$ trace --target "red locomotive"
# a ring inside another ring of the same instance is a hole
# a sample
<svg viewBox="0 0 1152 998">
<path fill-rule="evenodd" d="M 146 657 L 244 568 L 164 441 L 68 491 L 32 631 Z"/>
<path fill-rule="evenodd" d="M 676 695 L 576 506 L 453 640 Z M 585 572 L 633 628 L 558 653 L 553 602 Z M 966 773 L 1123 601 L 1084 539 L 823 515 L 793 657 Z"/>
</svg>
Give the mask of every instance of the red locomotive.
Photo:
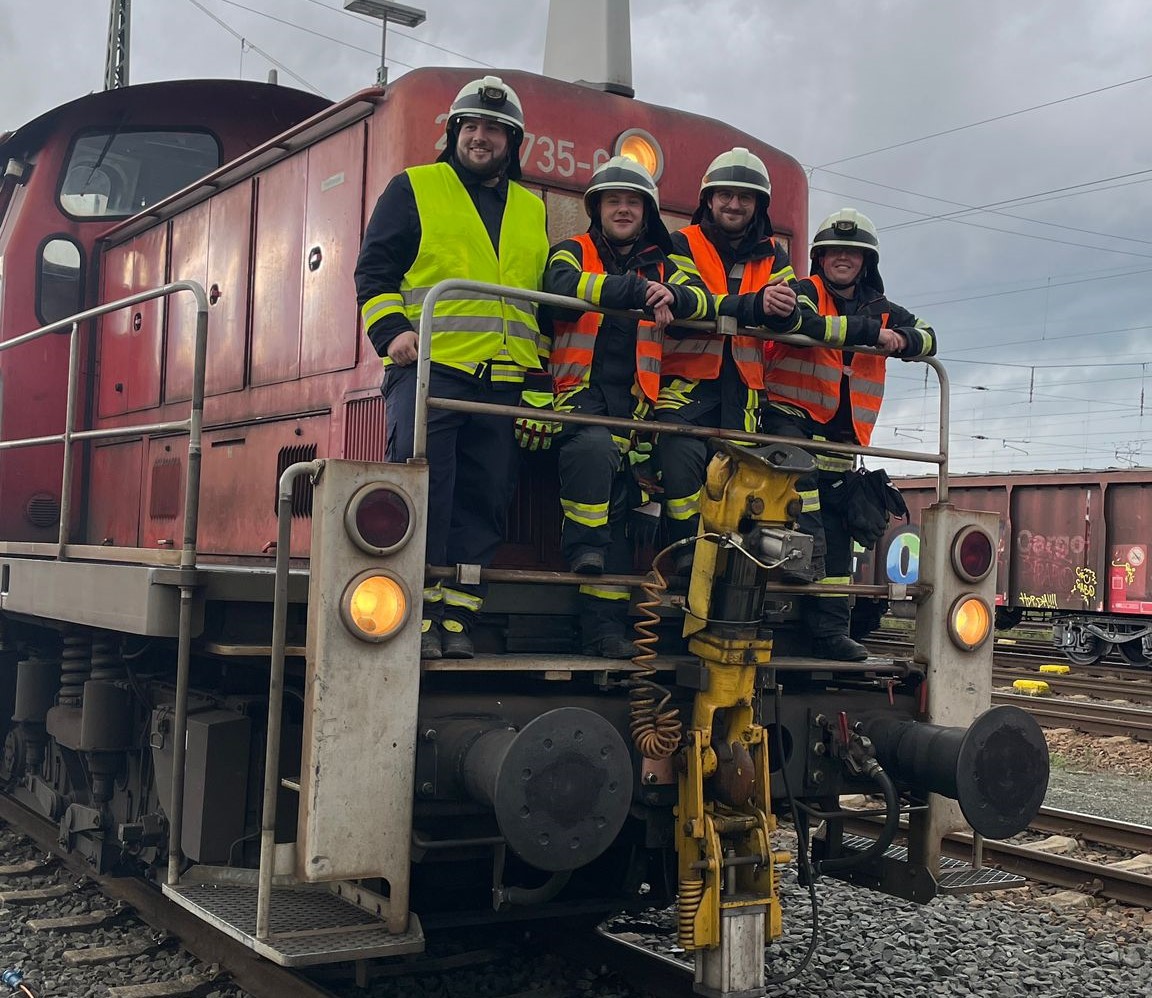
<svg viewBox="0 0 1152 998">
<path fill-rule="evenodd" d="M 571 653 L 573 576 L 554 572 L 558 521 L 550 464 L 527 462 L 474 660 L 418 661 L 426 467 L 384 464 L 379 363 L 359 329 L 351 274 L 368 211 L 389 177 L 407 165 L 433 160 L 449 102 L 471 73 L 425 69 L 334 104 L 275 87 L 223 81 L 152 84 L 89 95 L 0 138 L 0 739 L 0 790 L 59 824 L 61 839 L 97 867 L 151 870 L 171 898 L 275 961 L 301 965 L 409 952 L 422 946 L 421 917 L 444 922 L 501 907 L 566 914 L 679 895 L 681 943 L 697 953 L 700 992 L 720 996 L 764 987 L 761 941 L 781 932 L 771 839 L 777 813 L 829 820 L 812 858 L 824 872 L 921 900 L 984 882 L 941 859 L 940 836 L 965 819 L 987 834 L 1012 834 L 1043 799 L 1048 759 L 1038 729 L 1021 715 L 986 710 L 991 613 L 994 518 L 941 506 L 925 512 L 925 587 L 910 587 L 921 621 L 915 662 L 830 663 L 772 658 L 771 626 L 790 592 L 763 552 L 788 540 L 791 487 L 807 457 L 778 443 L 721 451 L 690 594 L 694 618 L 651 578 L 642 607 L 662 656 L 619 669 Z M 699 178 L 716 151 L 745 145 L 770 167 L 775 227 L 804 259 L 807 188 L 797 161 L 748 135 L 706 118 L 531 74 L 507 73 L 529 112 L 522 158 L 526 183 L 544 198 L 554 239 L 584 229 L 581 193 L 593 168 L 621 149 L 651 159 L 669 224 L 683 224 L 696 206 Z M 667 757 L 644 756 L 630 741 L 638 703 L 665 693 L 681 721 Z M 837 794 L 879 787 L 890 804 L 883 833 L 872 843 L 844 835 Z M 907 859 L 885 853 L 908 804 L 917 833 Z M 739 626 L 709 617 L 737 590 L 755 618 Z M 933 757 L 901 770 L 905 748 L 932 738 Z M 364 622 L 365 600 L 387 609 L 384 624 Z"/>
</svg>

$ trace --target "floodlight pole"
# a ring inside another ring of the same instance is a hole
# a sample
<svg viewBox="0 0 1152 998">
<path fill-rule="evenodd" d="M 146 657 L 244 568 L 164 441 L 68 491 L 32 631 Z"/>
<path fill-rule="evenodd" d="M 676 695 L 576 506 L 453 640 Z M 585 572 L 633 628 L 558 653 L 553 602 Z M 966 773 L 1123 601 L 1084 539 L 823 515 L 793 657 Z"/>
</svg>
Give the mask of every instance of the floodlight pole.
<svg viewBox="0 0 1152 998">
<path fill-rule="evenodd" d="M 382 25 L 381 48 L 381 62 L 377 72 L 377 85 L 383 86 L 387 85 L 388 73 L 386 61 L 387 31 L 389 21 L 412 29 L 425 21 L 427 13 L 423 10 L 387 0 L 344 0 L 344 11 L 360 14 L 381 20 Z"/>
</svg>

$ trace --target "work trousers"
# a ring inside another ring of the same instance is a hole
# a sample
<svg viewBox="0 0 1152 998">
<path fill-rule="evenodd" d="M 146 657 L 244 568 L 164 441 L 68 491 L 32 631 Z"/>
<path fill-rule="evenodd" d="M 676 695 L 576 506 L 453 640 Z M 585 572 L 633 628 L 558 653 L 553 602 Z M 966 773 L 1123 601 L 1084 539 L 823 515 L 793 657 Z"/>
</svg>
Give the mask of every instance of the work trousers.
<svg viewBox="0 0 1152 998">
<path fill-rule="evenodd" d="M 633 550 L 625 531 L 629 504 L 628 462 L 624 455 L 629 438 L 606 427 L 567 424 L 557 438 L 562 516 L 562 553 L 569 562 L 591 549 L 602 553 L 607 574 L 626 574 L 632 570 Z M 626 587 L 610 586 L 591 581 L 579 588 L 582 637 L 585 644 L 612 635 L 624 634 L 631 591 Z M 629 388 L 591 386 L 561 400 L 563 408 L 591 415 L 632 418 L 637 404 Z"/>
<path fill-rule="evenodd" d="M 743 384 L 733 364 L 731 369 L 723 369 L 720 378 L 704 381 L 690 381 L 678 378 L 664 379 L 656 409 L 656 419 L 665 422 L 756 432 L 760 394 Z M 707 439 L 665 433 L 658 436 L 657 452 L 664 491 L 664 511 L 669 541 L 675 542 L 698 534 L 700 496 L 710 455 Z"/>
<path fill-rule="evenodd" d="M 824 564 L 824 575 L 816 581 L 828 584 L 846 584 L 852 580 L 852 539 L 845 517 L 821 502 L 855 464 L 851 456 L 814 452 L 817 468 L 815 475 L 802 478 L 796 483 L 802 502 L 802 511 L 797 524 L 798 529 L 814 538 L 813 559 Z M 850 605 L 848 596 L 803 595 L 797 601 L 802 621 L 813 638 L 828 638 L 849 633 Z M 822 440 L 821 426 L 803 413 L 794 413 L 768 404 L 761 413 L 761 432 L 794 439 Z"/>
<path fill-rule="evenodd" d="M 426 561 L 432 565 L 477 564 L 488 567 L 504 536 L 507 511 L 514 489 L 518 455 L 512 421 L 509 417 L 428 409 L 427 451 L 429 488 Z M 417 374 L 415 364 L 404 367 L 388 366 L 382 390 L 386 401 L 387 438 L 386 461 L 403 462 L 413 456 L 414 415 Z M 486 372 L 473 376 L 432 364 L 430 396 L 514 406 L 520 401 L 521 384 L 492 383 Z M 482 605 L 487 584 L 469 585 L 448 581 L 424 586 L 424 619 L 439 621 L 449 617 L 469 628 Z"/>
</svg>

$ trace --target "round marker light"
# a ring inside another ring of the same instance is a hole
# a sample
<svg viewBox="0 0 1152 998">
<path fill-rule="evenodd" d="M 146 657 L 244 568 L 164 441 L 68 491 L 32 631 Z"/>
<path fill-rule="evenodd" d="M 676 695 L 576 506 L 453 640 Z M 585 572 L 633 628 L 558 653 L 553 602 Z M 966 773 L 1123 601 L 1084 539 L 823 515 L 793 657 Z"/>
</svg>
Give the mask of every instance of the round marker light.
<svg viewBox="0 0 1152 998">
<path fill-rule="evenodd" d="M 616 140 L 614 154 L 627 157 L 643 166 L 657 183 L 660 179 L 664 165 L 663 155 L 658 142 L 651 134 L 641 129 L 635 128 L 623 132 Z"/>
<path fill-rule="evenodd" d="M 374 483 L 361 487 L 350 499 L 345 515 L 345 526 L 350 539 L 366 553 L 377 555 L 389 554 L 403 545 L 412 533 L 414 520 L 413 505 L 409 497 L 393 485 Z"/>
<path fill-rule="evenodd" d="M 951 552 L 951 559 L 954 571 L 963 579 L 972 583 L 980 582 L 989 574 L 995 562 L 995 545 L 990 535 L 982 527 L 971 525 L 962 529 L 953 540 Z"/>
<path fill-rule="evenodd" d="M 370 570 L 354 578 L 345 589 L 341 601 L 341 614 L 345 624 L 354 635 L 366 641 L 376 642 L 385 640 L 395 634 L 407 620 L 409 603 L 407 591 L 401 582 L 389 575 Z"/>
<path fill-rule="evenodd" d="M 953 603 L 948 620 L 948 630 L 950 638 L 957 647 L 967 651 L 977 650 L 988 638 L 992 628 L 992 612 L 987 602 L 976 594 L 969 593 L 961 596 Z"/>
</svg>

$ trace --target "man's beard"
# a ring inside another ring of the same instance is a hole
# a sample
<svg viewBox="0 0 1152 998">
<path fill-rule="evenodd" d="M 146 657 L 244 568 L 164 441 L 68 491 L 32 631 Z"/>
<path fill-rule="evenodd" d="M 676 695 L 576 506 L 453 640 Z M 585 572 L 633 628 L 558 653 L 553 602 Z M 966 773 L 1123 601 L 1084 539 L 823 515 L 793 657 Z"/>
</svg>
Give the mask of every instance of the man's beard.
<svg viewBox="0 0 1152 998">
<path fill-rule="evenodd" d="M 507 154 L 499 158 L 491 157 L 485 166 L 478 166 L 469 158 L 463 157 L 458 154 L 457 159 L 465 169 L 483 180 L 488 180 L 502 173 L 508 161 Z"/>
</svg>

